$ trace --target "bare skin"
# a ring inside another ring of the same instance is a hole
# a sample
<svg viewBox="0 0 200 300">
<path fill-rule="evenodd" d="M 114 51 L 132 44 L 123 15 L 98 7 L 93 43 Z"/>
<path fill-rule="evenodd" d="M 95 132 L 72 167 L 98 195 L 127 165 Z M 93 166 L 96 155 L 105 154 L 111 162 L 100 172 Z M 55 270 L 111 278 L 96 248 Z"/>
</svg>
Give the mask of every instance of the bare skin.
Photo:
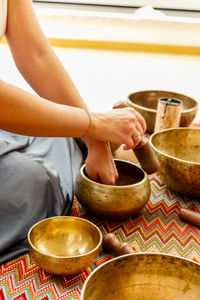
<svg viewBox="0 0 200 300">
<path fill-rule="evenodd" d="M 88 156 L 86 162 L 87 173 L 92 179 L 100 181 L 106 184 L 114 184 L 118 176 L 109 145 L 109 142 L 124 144 L 127 149 L 135 147 L 140 140 L 134 141 L 134 138 L 140 133 L 142 137 L 147 128 L 144 120 L 134 109 L 130 108 L 118 109 L 103 113 L 91 113 L 92 125 L 88 133 L 89 121 L 88 114 L 84 111 L 88 109 L 82 98 L 67 72 L 57 57 L 41 29 L 36 17 L 31 0 L 8 0 L 8 14 L 6 31 L 5 35 L 12 53 L 14 60 L 19 71 L 37 94 L 38 95 L 34 95 L 0 80 L 0 128 L 9 131 L 29 136 L 81 137 L 85 136 L 85 140 L 88 147 Z"/>
</svg>

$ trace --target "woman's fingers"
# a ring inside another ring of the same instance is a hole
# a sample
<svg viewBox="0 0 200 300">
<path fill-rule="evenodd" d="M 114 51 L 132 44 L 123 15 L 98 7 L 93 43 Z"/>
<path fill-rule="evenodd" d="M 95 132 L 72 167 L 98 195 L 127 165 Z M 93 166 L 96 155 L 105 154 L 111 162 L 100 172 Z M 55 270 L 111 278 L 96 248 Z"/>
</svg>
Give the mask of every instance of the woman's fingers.
<svg viewBox="0 0 200 300">
<path fill-rule="evenodd" d="M 118 172 L 115 164 L 113 158 L 109 143 L 105 143 L 95 140 L 91 140 L 88 144 L 88 155 L 86 161 L 86 172 L 89 178 L 97 182 L 109 185 L 114 185 L 116 182 L 118 178 Z"/>
<path fill-rule="evenodd" d="M 147 128 L 145 120 L 142 116 L 142 115 L 137 112 L 136 110 L 135 113 L 135 114 L 139 122 L 139 124 L 140 124 L 143 131 L 143 133 L 145 133 Z"/>
<path fill-rule="evenodd" d="M 138 126 L 140 133 L 142 134 L 143 131 L 143 135 L 146 131 L 146 124 L 145 120 L 140 113 L 137 112 L 134 108 L 130 108 L 132 113 L 133 113 L 137 120 L 136 128 Z"/>
<path fill-rule="evenodd" d="M 121 144 L 125 144 L 127 148 L 133 148 L 140 142 L 141 138 L 144 134 L 146 127 L 145 121 L 142 116 L 138 113 L 131 107 L 126 107 L 128 108 L 114 109 L 111 111 L 103 113 L 91 113 L 92 119 L 92 127 L 90 131 L 90 136 L 98 140 L 104 141 L 108 141 L 114 143 Z"/>
<path fill-rule="evenodd" d="M 144 120 L 142 116 L 140 119 L 140 114 L 136 113 L 136 112 L 132 107 L 131 109 L 131 113 L 133 113 L 135 117 L 134 122 L 132 128 L 131 136 L 132 140 L 130 145 L 126 144 L 124 147 L 125 150 L 132 149 L 133 149 L 139 144 L 141 140 L 144 135 L 144 130 L 146 129 L 146 125 Z"/>
<path fill-rule="evenodd" d="M 134 133 L 132 137 L 131 146 L 130 146 L 126 144 L 125 144 L 123 148 L 124 148 L 124 150 L 134 149 L 140 142 L 143 136 L 144 135 L 143 130 L 139 129 L 141 128 L 137 129 L 139 126 L 136 128 L 135 127 Z"/>
</svg>

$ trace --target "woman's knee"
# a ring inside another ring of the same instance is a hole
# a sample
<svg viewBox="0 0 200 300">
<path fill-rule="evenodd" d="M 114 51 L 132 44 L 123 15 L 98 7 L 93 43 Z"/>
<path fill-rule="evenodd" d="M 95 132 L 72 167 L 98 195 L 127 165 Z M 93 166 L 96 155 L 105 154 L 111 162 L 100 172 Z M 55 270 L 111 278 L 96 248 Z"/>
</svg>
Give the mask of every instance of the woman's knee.
<svg viewBox="0 0 200 300">
<path fill-rule="evenodd" d="M 0 175 L 0 183 L 7 182 L 9 185 L 11 189 L 13 185 L 17 189 L 28 187 L 35 186 L 40 186 L 45 183 L 48 179 L 48 178 L 47 174 L 45 170 L 39 163 L 35 161 L 31 158 L 25 155 L 18 152 L 13 152 L 6 155 L 0 159 L 0 171 L 2 175 L 1 177 Z"/>
</svg>

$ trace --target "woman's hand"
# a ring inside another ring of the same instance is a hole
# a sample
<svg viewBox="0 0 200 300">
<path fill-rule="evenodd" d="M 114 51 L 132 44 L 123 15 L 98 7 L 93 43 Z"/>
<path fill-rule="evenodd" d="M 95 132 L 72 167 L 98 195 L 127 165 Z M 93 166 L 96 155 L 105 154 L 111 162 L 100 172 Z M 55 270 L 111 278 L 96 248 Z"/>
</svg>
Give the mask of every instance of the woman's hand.
<svg viewBox="0 0 200 300">
<path fill-rule="evenodd" d="M 91 113 L 91 126 L 88 132 L 88 136 L 98 140 L 104 141 L 108 141 L 114 143 L 120 144 L 124 144 L 126 149 L 134 149 L 140 141 L 146 130 L 146 124 L 144 118 L 134 109 L 130 107 L 125 108 L 115 109 L 104 113 Z"/>
<path fill-rule="evenodd" d="M 118 174 L 113 158 L 109 143 L 107 142 L 103 142 L 91 139 L 88 139 L 87 143 L 88 149 L 88 155 L 86 161 L 86 171 L 89 178 L 97 182 L 103 183 L 104 184 L 113 185 L 115 184 L 117 179 L 118 179 Z"/>
</svg>

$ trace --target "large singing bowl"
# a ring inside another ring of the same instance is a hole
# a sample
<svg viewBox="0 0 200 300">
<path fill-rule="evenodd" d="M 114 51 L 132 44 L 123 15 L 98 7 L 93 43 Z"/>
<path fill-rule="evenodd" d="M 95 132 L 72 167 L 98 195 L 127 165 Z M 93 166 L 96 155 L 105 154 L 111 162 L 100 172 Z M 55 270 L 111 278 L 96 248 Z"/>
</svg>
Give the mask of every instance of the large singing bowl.
<svg viewBox="0 0 200 300">
<path fill-rule="evenodd" d="M 115 163 L 119 174 L 119 178 L 116 185 L 107 185 L 96 182 L 90 179 L 87 175 L 85 169 L 85 165 L 82 166 L 78 175 L 76 179 L 75 186 L 75 194 L 78 200 L 82 205 L 84 207 L 93 214 L 94 214 L 100 217 L 112 219 L 124 219 L 138 214 L 146 204 L 149 199 L 151 190 L 150 189 L 150 183 L 146 172 L 136 165 L 130 162 L 122 160 L 115 159 Z"/>
<path fill-rule="evenodd" d="M 98 258 L 102 243 L 102 235 L 99 229 L 96 225 L 89 221 L 81 218 L 69 216 L 58 216 L 56 217 L 48 218 L 38 222 L 29 230 L 28 239 L 30 254 L 34 262 L 47 272 L 59 275 L 71 275 L 79 273 L 83 271 L 93 263 Z"/>
<path fill-rule="evenodd" d="M 111 300 L 115 299 L 120 300 L 200 300 L 200 265 L 189 260 L 168 255 L 152 253 L 139 253 L 121 256 L 111 260 L 98 267 L 92 272 L 84 283 L 81 295 L 81 300 Z"/>
<path fill-rule="evenodd" d="M 158 159 L 160 164 L 159 175 L 165 184 L 171 189 L 182 194 L 190 196 L 199 197 L 200 195 L 200 129 L 194 128 L 172 128 L 170 129 L 166 129 L 159 132 L 154 133 L 150 138 L 150 143 Z"/>
<path fill-rule="evenodd" d="M 180 123 L 180 127 L 188 127 L 192 122 L 195 117 L 198 110 L 198 102 L 194 99 L 186 95 L 169 91 L 159 90 L 149 90 L 143 91 L 133 93 L 129 95 L 125 105 L 131 106 L 141 114 L 144 118 L 146 122 L 147 126 L 147 132 L 151 133 L 154 132 L 155 122 L 158 100 L 161 98 L 174 98 L 178 99 L 182 101 L 182 109 Z"/>
</svg>

